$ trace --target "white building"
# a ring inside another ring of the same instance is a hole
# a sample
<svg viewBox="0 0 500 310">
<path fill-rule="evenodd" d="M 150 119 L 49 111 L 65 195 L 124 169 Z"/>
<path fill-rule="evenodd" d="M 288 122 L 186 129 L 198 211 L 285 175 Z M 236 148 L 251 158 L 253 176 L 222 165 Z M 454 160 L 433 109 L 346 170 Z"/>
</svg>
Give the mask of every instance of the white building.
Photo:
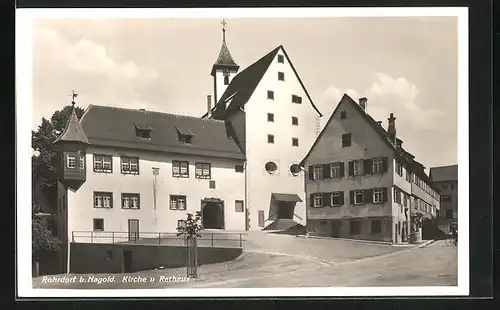
<svg viewBox="0 0 500 310">
<path fill-rule="evenodd" d="M 218 119 L 226 121 L 231 135 L 246 156 L 245 177 L 245 194 L 249 221 L 246 228 L 252 230 L 266 228 L 270 229 L 287 228 L 298 223 L 304 225 L 306 215 L 304 173 L 298 165 L 310 148 L 317 136 L 320 113 L 313 102 L 283 46 L 279 46 L 240 72 L 238 66 L 229 52 L 225 39 L 225 29 L 223 29 L 223 42 L 219 56 L 212 69 L 212 75 L 214 79 L 214 90 L 215 106 L 211 104 L 209 96 L 206 118 Z"/>
</svg>

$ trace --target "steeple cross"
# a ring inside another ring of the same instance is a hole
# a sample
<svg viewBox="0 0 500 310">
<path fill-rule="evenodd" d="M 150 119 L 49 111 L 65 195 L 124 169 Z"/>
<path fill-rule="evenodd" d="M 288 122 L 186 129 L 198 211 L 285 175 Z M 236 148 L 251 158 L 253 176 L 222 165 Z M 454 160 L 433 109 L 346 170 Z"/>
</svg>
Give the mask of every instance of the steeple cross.
<svg viewBox="0 0 500 310">
<path fill-rule="evenodd" d="M 224 18 L 221 23 L 223 27 L 222 30 L 225 31 L 226 29 L 227 22 L 226 22 Z"/>
<path fill-rule="evenodd" d="M 71 95 L 68 95 L 72 97 L 72 99 L 71 103 L 74 107 L 75 103 L 75 99 L 77 98 L 78 94 L 73 90 Z"/>
</svg>

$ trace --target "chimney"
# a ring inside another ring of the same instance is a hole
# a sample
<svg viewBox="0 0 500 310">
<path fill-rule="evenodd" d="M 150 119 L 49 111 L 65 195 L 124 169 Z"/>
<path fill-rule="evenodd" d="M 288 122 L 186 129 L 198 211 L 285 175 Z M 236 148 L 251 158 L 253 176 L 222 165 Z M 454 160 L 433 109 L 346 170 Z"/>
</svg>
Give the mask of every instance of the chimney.
<svg viewBox="0 0 500 310">
<path fill-rule="evenodd" d="M 382 123 L 382 121 L 377 121 L 377 123 L 380 127 Z"/>
<path fill-rule="evenodd" d="M 395 122 L 396 118 L 395 118 L 393 113 L 390 113 L 390 117 L 388 119 L 388 129 L 387 131 L 389 136 L 391 140 L 394 144 L 395 145 L 397 144 L 396 135 L 396 131 Z"/>
<path fill-rule="evenodd" d="M 361 108 L 365 111 L 366 111 L 367 99 L 366 97 L 361 97 L 363 98 L 359 98 L 359 104 Z"/>
<path fill-rule="evenodd" d="M 212 109 L 211 98 L 212 96 L 211 95 L 207 95 L 207 115 L 210 119 L 211 115 L 211 111 Z"/>
</svg>

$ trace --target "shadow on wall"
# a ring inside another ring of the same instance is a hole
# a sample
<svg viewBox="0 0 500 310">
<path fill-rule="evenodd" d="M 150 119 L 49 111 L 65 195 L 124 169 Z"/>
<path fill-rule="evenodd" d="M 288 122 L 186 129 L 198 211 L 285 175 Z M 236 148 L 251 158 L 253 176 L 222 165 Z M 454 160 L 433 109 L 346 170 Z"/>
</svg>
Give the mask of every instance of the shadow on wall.
<svg viewBox="0 0 500 310">
<path fill-rule="evenodd" d="M 71 254 L 70 273 L 127 273 L 153 269 L 162 266 L 166 268 L 172 268 L 185 267 L 188 260 L 188 249 L 184 246 L 162 246 L 111 244 L 99 244 L 71 243 Z M 235 259 L 242 254 L 242 248 L 236 248 L 198 247 L 198 264 L 200 265 L 230 261 Z"/>
</svg>

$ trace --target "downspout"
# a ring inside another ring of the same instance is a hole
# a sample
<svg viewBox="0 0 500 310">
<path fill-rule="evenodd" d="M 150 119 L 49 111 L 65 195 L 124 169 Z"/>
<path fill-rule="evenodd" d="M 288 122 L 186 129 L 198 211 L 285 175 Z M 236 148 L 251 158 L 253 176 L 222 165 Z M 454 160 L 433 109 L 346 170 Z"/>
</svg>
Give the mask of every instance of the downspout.
<svg viewBox="0 0 500 310">
<path fill-rule="evenodd" d="M 250 230 L 250 210 L 248 207 L 248 185 L 247 187 L 248 181 L 248 174 L 247 163 L 247 159 L 245 158 L 243 167 L 245 175 L 244 185 L 245 187 L 245 230 L 248 231 Z"/>
<path fill-rule="evenodd" d="M 308 195 L 307 190 L 307 175 L 306 171 L 305 166 L 303 167 L 300 167 L 304 174 L 303 181 L 304 179 L 304 191 L 305 195 L 304 199 L 305 209 L 305 221 L 304 225 L 306 229 L 306 235 L 308 236 L 309 234 L 307 216 L 308 218 L 308 207 L 309 205 L 307 199 Z M 303 164 L 305 165 L 305 163 Z"/>
</svg>

